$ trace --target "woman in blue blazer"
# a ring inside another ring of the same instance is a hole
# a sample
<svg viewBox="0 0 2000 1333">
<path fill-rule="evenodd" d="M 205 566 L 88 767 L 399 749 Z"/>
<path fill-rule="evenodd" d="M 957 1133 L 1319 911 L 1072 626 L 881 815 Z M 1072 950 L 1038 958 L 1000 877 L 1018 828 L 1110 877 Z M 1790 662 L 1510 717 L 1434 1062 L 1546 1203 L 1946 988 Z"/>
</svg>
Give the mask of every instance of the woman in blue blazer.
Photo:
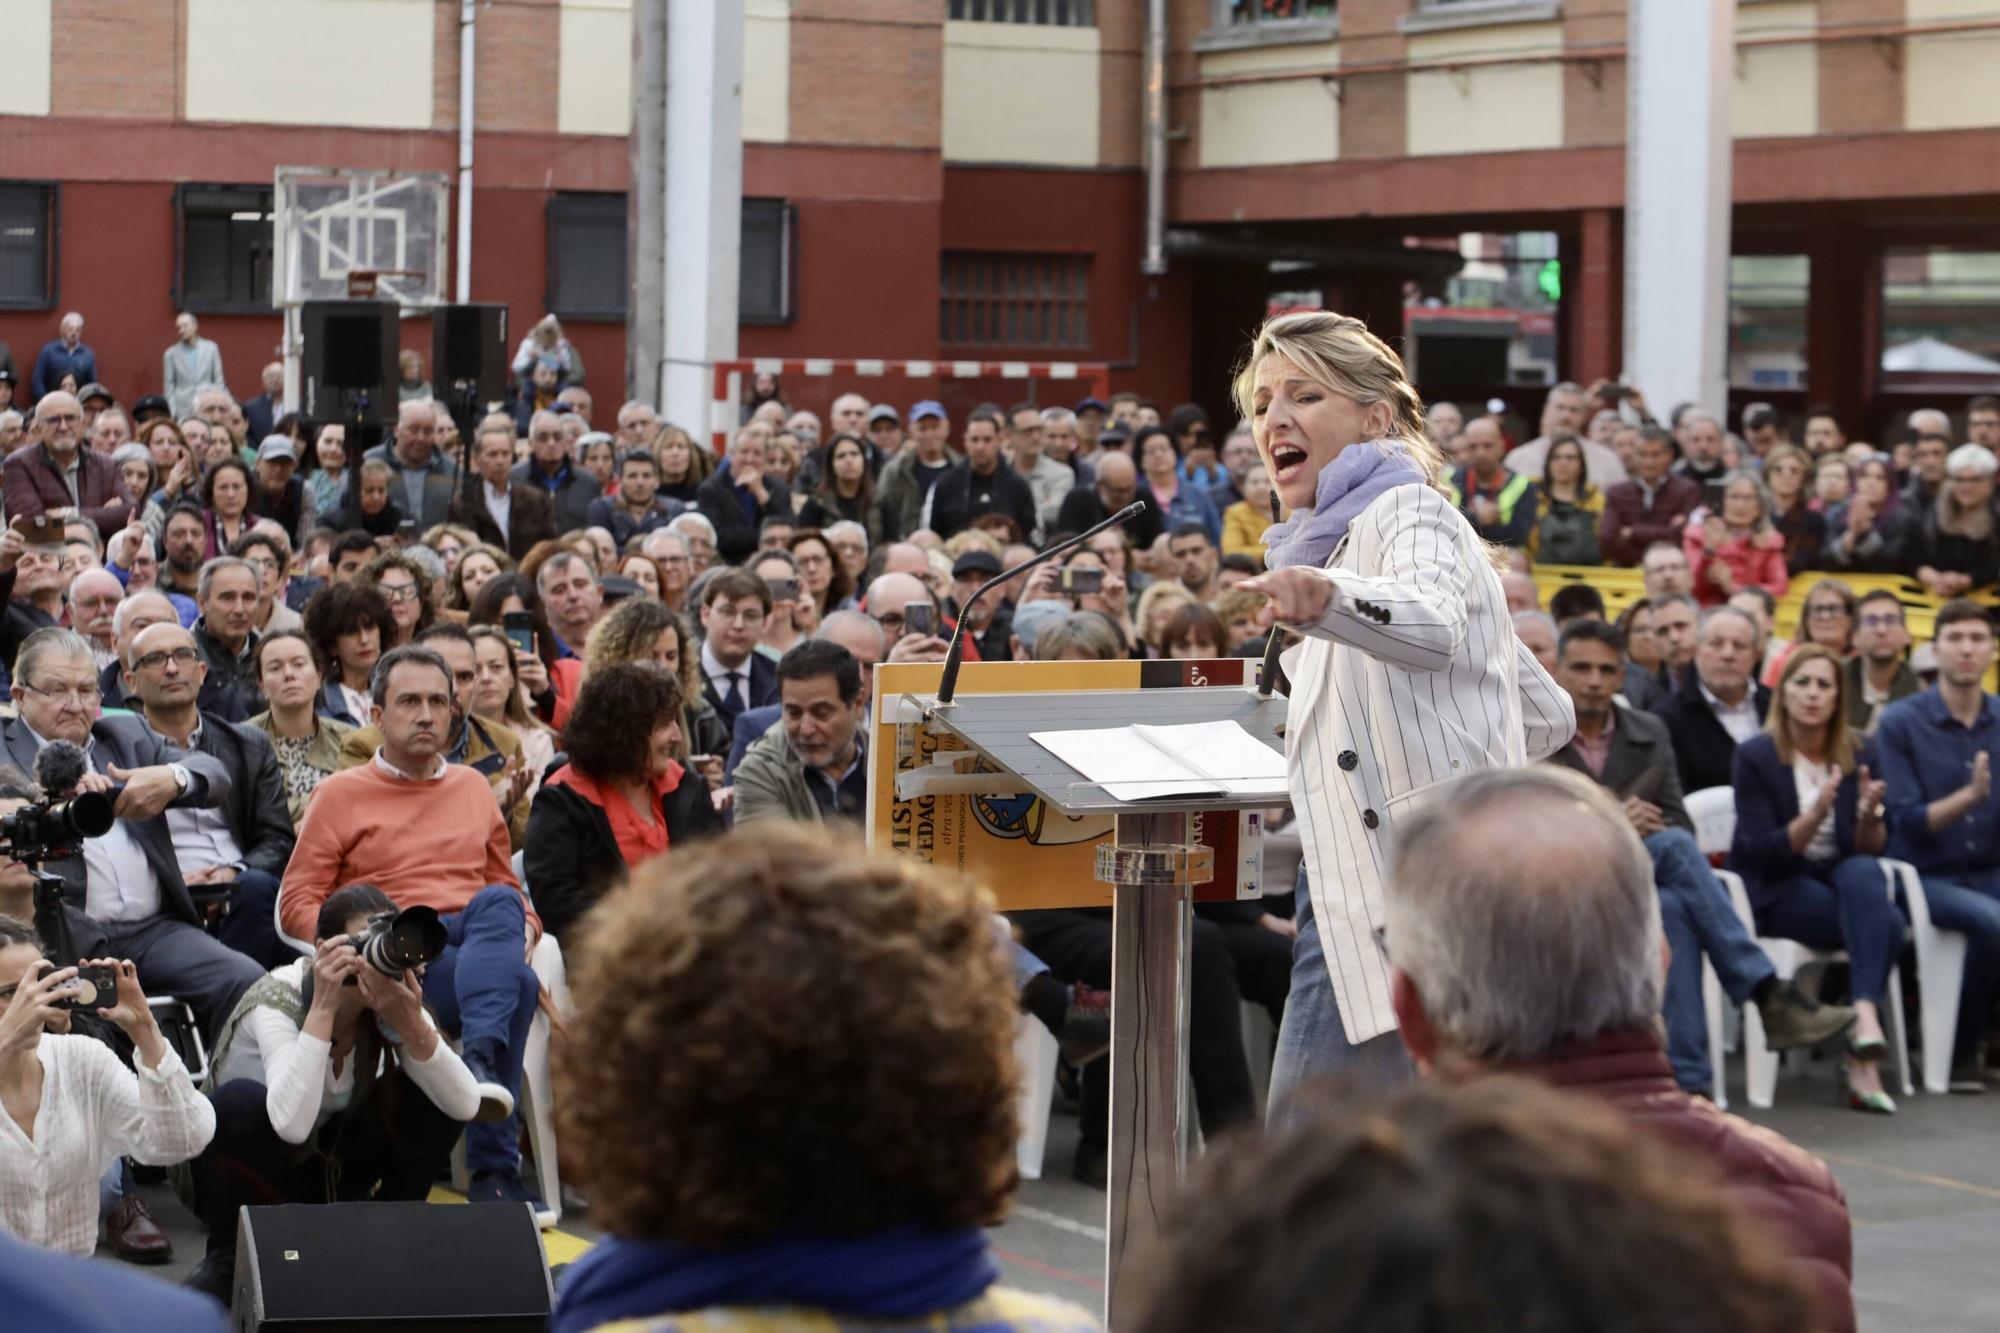
<svg viewBox="0 0 2000 1333">
<path fill-rule="evenodd" d="M 1893 1115 L 1896 1105 L 1882 1088 L 1878 1063 L 1887 1050 L 1879 1013 L 1888 975 L 1905 941 L 1905 921 L 1888 893 L 1877 857 L 1885 847 L 1884 783 L 1870 775 L 1869 757 L 1847 730 L 1846 678 L 1835 655 L 1820 645 L 1805 644 L 1785 660 L 1764 733 L 1738 746 L 1732 767 L 1737 817 L 1729 866 L 1743 877 L 1761 934 L 1794 940 L 1816 949 L 1845 949 L 1850 956 L 1855 1024 L 1849 1035 L 1848 1102 L 1857 1110 Z"/>
</svg>

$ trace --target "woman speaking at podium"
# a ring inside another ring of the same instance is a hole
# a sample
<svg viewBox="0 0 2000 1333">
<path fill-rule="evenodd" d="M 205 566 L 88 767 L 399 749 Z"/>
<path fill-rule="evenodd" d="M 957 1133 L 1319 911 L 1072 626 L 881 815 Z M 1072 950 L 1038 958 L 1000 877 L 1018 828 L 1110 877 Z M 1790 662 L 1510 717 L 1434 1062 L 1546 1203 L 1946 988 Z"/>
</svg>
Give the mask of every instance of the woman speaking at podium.
<svg viewBox="0 0 2000 1333">
<path fill-rule="evenodd" d="M 1434 485 L 1445 462 L 1423 431 L 1423 408 L 1398 356 L 1357 320 L 1328 312 L 1298 312 L 1267 321 L 1235 381 L 1234 395 L 1290 519 L 1267 532 L 1269 572 L 1243 585 L 1272 599 L 1263 618 L 1306 636 L 1289 658 L 1291 688 L 1286 737 L 1290 792 L 1303 842 L 1292 986 L 1278 1044 L 1270 1101 L 1276 1115 L 1301 1084 L 1343 1072 L 1381 1083 L 1408 1075 L 1390 1004 L 1389 967 L 1376 933 L 1383 921 L 1384 874 L 1396 821 L 1434 785 L 1466 772 L 1542 759 L 1567 742 L 1575 726 L 1567 696 L 1516 641 L 1490 549 Z"/>
</svg>

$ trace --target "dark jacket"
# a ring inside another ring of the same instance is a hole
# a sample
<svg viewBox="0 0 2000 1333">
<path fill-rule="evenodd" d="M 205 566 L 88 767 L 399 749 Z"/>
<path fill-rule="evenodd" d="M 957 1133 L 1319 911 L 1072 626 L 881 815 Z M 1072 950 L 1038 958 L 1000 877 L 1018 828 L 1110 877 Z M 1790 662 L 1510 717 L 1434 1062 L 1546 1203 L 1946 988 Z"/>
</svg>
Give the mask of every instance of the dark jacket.
<svg viewBox="0 0 2000 1333">
<path fill-rule="evenodd" d="M 573 464 L 565 464 L 563 471 L 554 478 L 546 477 L 532 459 L 515 466 L 510 475 L 513 484 L 530 486 L 539 490 L 550 501 L 550 517 L 557 535 L 563 535 L 586 526 L 586 517 L 590 504 L 600 496 L 602 488 L 596 477 Z"/>
<path fill-rule="evenodd" d="M 1848 721 L 1850 729 L 1864 735 L 1872 732 L 1880 710 L 1868 702 L 1863 693 L 1863 660 L 1857 655 L 1841 663 L 1844 676 L 1844 695 L 1848 702 Z M 1924 686 L 1905 660 L 1899 663 L 1890 687 L 1890 704 L 1921 692 Z"/>
<path fill-rule="evenodd" d="M 990 513 L 1005 515 L 1019 525 L 1021 540 L 1027 540 L 1037 529 L 1036 507 L 1031 487 L 1005 461 L 996 461 L 993 473 L 982 475 L 974 474 L 968 461 L 955 464 L 938 483 L 932 507 L 932 530 L 946 540 L 971 526 L 973 520 Z"/>
<path fill-rule="evenodd" d="M 736 769 L 751 745 L 761 738 L 781 719 L 782 707 L 778 703 L 744 710 L 735 720 L 728 755 L 725 765 L 725 782 L 732 782 Z"/>
<path fill-rule="evenodd" d="M 745 665 L 747 680 L 740 683 L 741 692 L 747 696 L 741 708 L 759 708 L 777 703 L 779 696 L 776 663 L 763 653 L 753 651 Z M 732 734 L 739 709 L 729 708 L 714 682 L 704 680 L 704 697 L 714 709 L 723 726 Z"/>
<path fill-rule="evenodd" d="M 196 749 L 222 763 L 231 775 L 231 788 L 222 808 L 246 866 L 282 878 L 296 839 L 281 772 L 271 741 L 259 729 L 206 715 L 194 740 Z"/>
<path fill-rule="evenodd" d="M 1792 848 L 1787 825 L 1801 813 L 1796 781 L 1791 767 L 1782 761 L 1772 737 L 1764 733 L 1737 747 L 1734 759 L 1732 784 L 1735 794 L 1736 822 L 1728 866 L 1741 876 L 1754 907 L 1768 906 L 1773 886 L 1784 880 L 1813 872 L 1813 863 Z M 1837 857 L 1856 855 L 1858 766 L 1873 766 L 1873 755 L 1864 747 L 1857 756 L 1857 771 L 1850 771 L 1841 780 L 1833 809 Z"/>
<path fill-rule="evenodd" d="M 1692 791 L 1730 785 L 1736 744 L 1702 695 L 1698 669 L 1689 669 L 1679 687 L 1659 701 L 1654 711 L 1667 727 L 1678 762 L 1683 791 Z M 1761 720 L 1769 713 L 1770 690 L 1761 684 L 1752 682 L 1755 712 Z"/>
<path fill-rule="evenodd" d="M 243 711 L 243 698 L 228 675 L 212 671 L 207 676 L 197 696 L 196 705 L 199 712 L 233 723 L 245 721 L 249 714 Z M 113 660 L 99 672 L 99 686 L 102 704 L 104 708 L 138 710 L 138 701 L 126 693 L 121 664 Z"/>
<path fill-rule="evenodd" d="M 612 536 L 615 547 L 622 553 L 633 538 L 643 536 L 667 525 L 673 519 L 686 511 L 688 507 L 680 502 L 664 496 L 656 496 L 652 507 L 645 516 L 636 519 L 615 497 L 601 496 L 593 501 L 586 512 L 587 525 L 604 527 Z"/>
<path fill-rule="evenodd" d="M 762 521 L 771 515 L 791 516 L 790 493 L 784 482 L 774 477 L 765 478 L 767 500 L 747 511 L 733 482 L 731 469 L 724 463 L 697 489 L 697 507 L 716 529 L 718 560 L 730 564 L 742 564 L 757 547 Z"/>
<path fill-rule="evenodd" d="M 1825 516 L 1808 508 L 1802 499 L 1782 515 L 1773 515 L 1773 525 L 1785 541 L 1785 555 L 1788 574 L 1795 576 L 1802 572 L 1823 568 L 1823 552 L 1829 526 Z"/>
<path fill-rule="evenodd" d="M 57 389 L 65 375 L 73 375 L 78 389 L 98 381 L 99 377 L 94 350 L 80 342 L 72 349 L 59 338 L 48 342 L 40 350 L 31 372 L 30 394 L 18 396 L 34 401 Z"/>
<path fill-rule="evenodd" d="M 1099 495 L 1096 486 L 1079 484 L 1068 492 L 1063 499 L 1052 531 L 1071 535 L 1083 532 L 1108 518 L 1115 511 L 1107 507 Z M 1123 526 L 1133 548 L 1144 551 L 1164 532 L 1164 515 L 1149 487 L 1141 480 L 1137 485 L 1135 499 L 1147 501 L 1147 508 Z"/>
<path fill-rule="evenodd" d="M 49 613 L 31 603 L 12 600 L 17 571 L 9 570 L 0 574 L 0 678 L 11 682 L 11 673 L 22 643 L 38 629 L 54 626 L 57 622 Z"/>
<path fill-rule="evenodd" d="M 277 497 L 270 497 L 254 480 L 251 488 L 250 511 L 255 517 L 271 519 L 279 524 L 296 547 L 302 546 L 311 526 L 316 526 L 317 514 L 312 515 L 314 522 L 310 525 L 306 522 L 308 503 L 303 480 L 296 475 L 287 479 L 284 489 Z"/>
<path fill-rule="evenodd" d="M 1631 566 L 1639 564 L 1646 548 L 1657 542 L 1667 542 L 1679 547 L 1687 520 L 1702 501 L 1701 485 L 1685 477 L 1670 474 L 1661 484 L 1648 507 L 1644 491 L 1635 479 L 1612 485 L 1605 491 L 1605 509 L 1600 530 L 1600 546 L 1604 560 L 1609 564 Z"/>
<path fill-rule="evenodd" d="M 1852 1288 L 1852 1232 L 1843 1191 L 1826 1165 L 1775 1132 L 1718 1110 L 1712 1103 L 1681 1091 L 1675 1083 L 1660 1037 L 1652 1032 L 1612 1033 L 1581 1044 L 1551 1062 L 1519 1071 L 1562 1090 L 1600 1100 L 1642 1132 L 1680 1152 L 1687 1163 L 1706 1172 L 1770 1236 L 1796 1276 L 1814 1296 L 1819 1308 L 1815 1328 L 1845 1331 L 1856 1328 Z"/>
<path fill-rule="evenodd" d="M 577 789 L 551 781 L 538 790 L 529 816 L 523 866 L 525 884 L 545 930 L 562 940 L 565 933 L 604 893 L 625 879 L 628 870 L 604 809 Z M 660 813 L 668 832 L 668 854 L 694 840 L 723 831 L 723 821 L 715 809 L 706 783 L 689 768 L 677 786 L 662 798 Z"/>
<path fill-rule="evenodd" d="M 517 476 L 510 475 L 508 531 L 504 539 L 485 502 L 484 481 L 479 479 L 469 500 L 461 487 L 453 503 L 452 521 L 468 527 L 485 543 L 506 551 L 517 562 L 536 544 L 557 535 L 549 493 L 533 483 L 524 482 Z"/>
<path fill-rule="evenodd" d="M 2000 524 L 1982 540 L 1941 532 L 1936 504 L 1914 510 L 1914 524 L 1906 530 L 1903 550 L 1904 572 L 1912 574 L 1926 565 L 1941 571 L 1966 574 L 1975 588 L 1982 588 L 2000 581 Z"/>
<path fill-rule="evenodd" d="M 227 808 L 233 783 L 228 769 L 210 754 L 182 751 L 157 737 L 138 716 L 101 716 L 92 725 L 93 758 L 100 772 L 113 764 L 126 769 L 178 762 L 184 766 L 191 780 L 188 789 L 170 804 L 175 808 Z M 127 821 L 128 827 L 159 882 L 162 916 L 200 926 L 202 919 L 180 873 L 165 813 L 143 821 Z M 31 775 L 39 747 L 26 722 L 16 717 L 0 719 L 0 745 L 5 747 L 7 761 Z M 75 905 L 86 902 L 87 872 L 83 856 L 48 863 L 47 870 L 65 880 L 65 897 Z"/>
<path fill-rule="evenodd" d="M 67 484 L 44 444 L 27 444 L 7 455 L 0 474 L 4 479 L 5 508 L 9 519 L 38 516 L 48 510 L 78 507 L 85 518 L 95 523 L 106 541 L 129 522 L 133 501 L 111 457 L 83 445 L 80 449 L 81 465 L 78 475 L 78 499 L 72 500 Z M 107 507 L 115 499 L 123 503 Z"/>
<path fill-rule="evenodd" d="M 260 636 L 253 630 L 248 636 L 243 654 L 235 657 L 207 631 L 204 619 L 198 619 L 191 628 L 194 645 L 207 667 L 209 681 L 222 680 L 222 688 L 235 696 L 235 705 L 223 712 L 229 721 L 240 722 L 268 706 L 253 671 L 255 647 Z"/>
<path fill-rule="evenodd" d="M 1593 773 L 1577 751 L 1574 738 L 1549 758 L 1549 762 L 1572 768 L 1611 791 L 1618 800 L 1634 796 L 1658 806 L 1667 825 L 1692 833 L 1694 827 L 1685 807 L 1674 751 L 1666 726 L 1652 714 L 1615 704 L 1612 736 L 1603 774 Z"/>
<path fill-rule="evenodd" d="M 277 402 L 266 392 L 248 400 L 242 406 L 246 423 L 248 441 L 254 447 L 260 445 L 264 438 L 273 432 L 279 415 Z"/>
<path fill-rule="evenodd" d="M 394 474 L 390 488 L 391 500 L 405 510 L 405 516 L 415 518 L 420 532 L 447 520 L 458 479 L 456 464 L 434 446 L 426 468 L 421 492 L 422 502 L 418 513 L 409 514 L 408 496 L 403 474 L 408 470 L 396 452 L 394 442 L 390 440 L 367 451 L 363 458 L 380 460 L 388 465 Z"/>
<path fill-rule="evenodd" d="M 318 716 L 342 722 L 355 729 L 371 725 L 371 718 L 355 716 L 348 704 L 346 695 L 337 681 L 327 680 L 323 687 L 319 702 L 315 710 Z M 203 705 L 203 712 L 208 709 Z"/>
</svg>

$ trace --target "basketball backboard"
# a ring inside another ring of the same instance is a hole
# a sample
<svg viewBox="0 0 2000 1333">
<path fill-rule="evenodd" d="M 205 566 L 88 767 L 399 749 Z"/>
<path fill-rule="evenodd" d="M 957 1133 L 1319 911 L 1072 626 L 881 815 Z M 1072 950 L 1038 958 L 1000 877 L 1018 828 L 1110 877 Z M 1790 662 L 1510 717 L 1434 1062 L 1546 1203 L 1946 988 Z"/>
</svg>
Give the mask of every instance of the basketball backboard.
<svg viewBox="0 0 2000 1333">
<path fill-rule="evenodd" d="M 427 308 L 446 301 L 450 181 L 444 173 L 281 166 L 276 173 L 274 198 L 276 259 L 275 305 L 291 309 L 306 301 L 348 299 L 351 274 L 374 274 L 374 297 L 398 302 L 405 308 Z"/>
</svg>

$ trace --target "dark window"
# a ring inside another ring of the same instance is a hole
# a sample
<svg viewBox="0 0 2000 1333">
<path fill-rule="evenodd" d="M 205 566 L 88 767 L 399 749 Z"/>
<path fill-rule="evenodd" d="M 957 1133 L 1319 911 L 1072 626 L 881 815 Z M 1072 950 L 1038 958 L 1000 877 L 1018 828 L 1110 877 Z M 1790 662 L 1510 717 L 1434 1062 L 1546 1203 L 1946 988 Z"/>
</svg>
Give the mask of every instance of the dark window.
<svg viewBox="0 0 2000 1333">
<path fill-rule="evenodd" d="M 947 252 L 942 256 L 940 290 L 940 339 L 946 346 L 1060 350 L 1089 346 L 1089 256 L 1066 255 Z"/>
<path fill-rule="evenodd" d="M 795 208 L 784 200 L 745 198 L 742 203 L 741 242 L 739 272 L 739 320 L 743 323 L 771 324 L 789 322 L 793 317 L 793 273 Z"/>
<path fill-rule="evenodd" d="M 949 0 L 948 17 L 953 20 L 1061 26 L 1095 27 L 1095 0 Z"/>
<path fill-rule="evenodd" d="M 627 206 L 624 194 L 557 194 L 548 204 L 548 308 L 562 317 L 624 319 L 627 305 Z"/>
<path fill-rule="evenodd" d="M 1266 25 L 1272 26 L 1333 18 L 1337 10 L 1337 0 L 1222 0 L 1227 5 L 1224 14 L 1227 26 L 1240 27 Z"/>
<path fill-rule="evenodd" d="M 273 190 L 268 186 L 189 185 L 177 188 L 181 246 L 177 304 L 194 311 L 267 311 L 271 308 L 274 235 Z"/>
<path fill-rule="evenodd" d="M 557 194 L 549 203 L 548 308 L 562 317 L 615 320 L 625 319 L 628 298 L 626 197 L 622 194 L 572 194 Z M 783 323 L 792 318 L 794 208 L 786 201 L 747 198 L 742 201 L 739 288 L 739 321 L 743 323 Z"/>
<path fill-rule="evenodd" d="M 53 234 L 56 186 L 43 183 L 0 183 L 0 308 L 43 309 L 55 302 Z"/>
</svg>

